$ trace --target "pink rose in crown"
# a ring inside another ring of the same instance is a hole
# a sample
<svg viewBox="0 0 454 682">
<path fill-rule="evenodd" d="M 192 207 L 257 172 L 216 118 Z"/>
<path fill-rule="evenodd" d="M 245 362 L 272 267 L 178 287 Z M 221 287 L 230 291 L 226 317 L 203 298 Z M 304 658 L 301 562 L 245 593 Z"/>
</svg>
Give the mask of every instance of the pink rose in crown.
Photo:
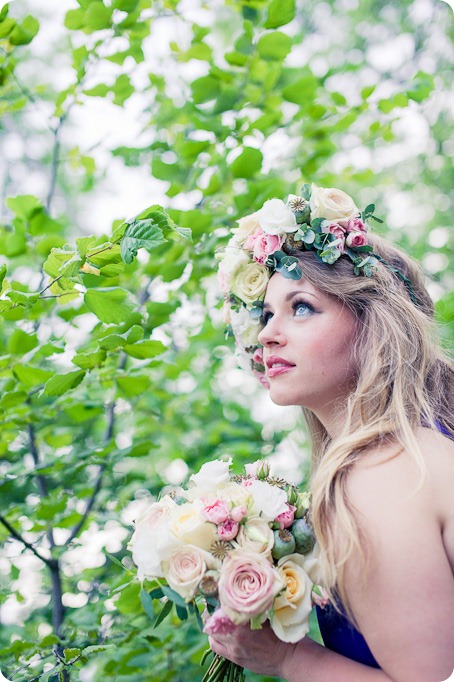
<svg viewBox="0 0 454 682">
<path fill-rule="evenodd" d="M 227 520 L 229 516 L 229 509 L 226 502 L 220 499 L 216 499 L 212 500 L 206 500 L 205 505 L 201 512 L 209 522 L 217 524 L 221 523 Z"/>
<path fill-rule="evenodd" d="M 337 247 L 342 253 L 345 249 L 345 230 L 343 226 L 339 224 L 340 223 L 336 221 L 332 221 L 327 224 L 322 225 L 321 229 L 323 233 L 328 233 L 332 234 L 337 239 L 341 240 Z"/>
<path fill-rule="evenodd" d="M 348 232 L 367 232 L 367 226 L 363 221 L 361 218 L 353 218 L 348 221 L 347 228 Z"/>
<path fill-rule="evenodd" d="M 237 536 L 239 528 L 239 524 L 235 521 L 233 519 L 229 518 L 217 526 L 217 534 L 220 539 L 224 541 L 231 541 Z"/>
<path fill-rule="evenodd" d="M 365 233 L 357 231 L 359 232 L 352 232 L 347 235 L 346 242 L 347 247 L 359 247 L 367 245 L 367 237 Z"/>
<path fill-rule="evenodd" d="M 266 234 L 261 228 L 247 239 L 244 245 L 245 249 L 253 252 L 253 257 L 255 261 L 262 264 L 266 261 L 267 257 L 281 248 L 285 235 L 274 235 Z"/>
<path fill-rule="evenodd" d="M 283 530 L 290 527 L 293 522 L 295 517 L 296 507 L 287 503 L 287 510 L 277 516 L 275 520 L 279 525 L 279 530 Z"/>
<path fill-rule="evenodd" d="M 236 626 L 227 615 L 223 612 L 222 608 L 218 608 L 206 621 L 204 627 L 204 633 L 211 635 L 225 635 L 233 633 L 236 628 Z"/>
</svg>

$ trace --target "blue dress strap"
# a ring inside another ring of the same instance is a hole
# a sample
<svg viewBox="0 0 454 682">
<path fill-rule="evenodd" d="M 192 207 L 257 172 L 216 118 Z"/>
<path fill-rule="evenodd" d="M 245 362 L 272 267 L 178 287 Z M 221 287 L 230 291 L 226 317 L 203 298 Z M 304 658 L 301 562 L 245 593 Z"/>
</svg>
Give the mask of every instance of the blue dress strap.
<svg viewBox="0 0 454 682">
<path fill-rule="evenodd" d="M 316 607 L 318 622 L 323 641 L 326 647 L 346 657 L 373 668 L 381 668 L 373 656 L 363 636 L 355 629 L 346 616 L 336 611 L 332 605 L 329 605 L 324 608 Z"/>
</svg>

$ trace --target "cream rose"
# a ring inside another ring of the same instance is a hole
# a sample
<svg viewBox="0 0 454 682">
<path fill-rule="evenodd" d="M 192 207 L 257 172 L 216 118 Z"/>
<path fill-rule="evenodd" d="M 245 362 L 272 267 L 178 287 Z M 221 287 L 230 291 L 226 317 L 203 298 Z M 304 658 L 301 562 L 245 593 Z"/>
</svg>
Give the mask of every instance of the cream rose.
<svg viewBox="0 0 454 682">
<path fill-rule="evenodd" d="M 171 553 L 179 543 L 175 537 L 170 531 L 170 525 L 173 513 L 177 507 L 176 503 L 169 496 L 165 496 L 161 501 L 151 504 L 139 517 L 135 523 L 135 530 L 130 540 L 129 547 L 132 552 L 132 558 L 138 569 L 138 576 L 141 581 L 145 578 L 152 579 L 156 577 L 163 577 L 162 563 Z"/>
<path fill-rule="evenodd" d="M 334 188 L 321 188 L 312 183 L 310 204 L 311 212 L 311 220 L 318 218 L 324 218 L 330 221 L 341 220 L 349 220 L 358 216 L 359 212 L 351 197 L 341 190 Z"/>
<path fill-rule="evenodd" d="M 202 550 L 198 547 L 191 545 L 183 545 L 174 550 L 169 560 L 165 565 L 167 581 L 170 587 L 186 600 L 191 600 L 194 596 L 197 590 L 199 584 L 207 569 L 219 567 L 219 564 L 210 553 Z"/>
<path fill-rule="evenodd" d="M 256 212 L 238 220 L 238 228 L 233 231 L 234 235 L 233 239 L 234 243 L 240 246 L 243 245 L 247 238 L 255 232 L 260 226 L 258 220 L 258 213 Z"/>
<path fill-rule="evenodd" d="M 267 556 L 269 556 L 273 547 L 274 541 L 274 534 L 267 521 L 263 518 L 259 516 L 253 516 L 247 519 L 246 523 L 241 525 L 234 544 L 243 550 L 250 551 Z"/>
<path fill-rule="evenodd" d="M 215 492 L 216 496 L 223 500 L 225 500 L 232 508 L 238 506 L 245 506 L 249 509 L 252 508 L 253 500 L 247 489 L 245 489 L 241 484 L 231 481 L 218 485 Z"/>
<path fill-rule="evenodd" d="M 177 507 L 172 516 L 170 524 L 170 531 L 176 539 L 185 544 L 192 544 L 204 550 L 208 551 L 216 539 L 215 534 L 215 526 L 202 518 L 199 510 L 196 505 L 187 503 Z"/>
<path fill-rule="evenodd" d="M 251 305 L 256 301 L 262 299 L 266 290 L 270 277 L 269 271 L 267 267 L 261 264 L 255 262 L 251 262 L 236 272 L 232 280 L 231 289 L 232 293 L 236 295 L 245 303 Z"/>
<path fill-rule="evenodd" d="M 278 562 L 277 571 L 285 586 L 285 591 L 277 597 L 274 603 L 273 614 L 270 627 L 281 641 L 294 643 L 302 639 L 309 630 L 309 617 L 312 607 L 312 582 L 304 569 L 304 556 L 297 554 L 293 554 L 283 558 Z"/>
<path fill-rule="evenodd" d="M 265 202 L 263 206 L 257 213 L 259 225 L 265 234 L 270 235 L 283 235 L 295 232 L 298 228 L 294 214 L 281 199 L 274 198 Z"/>
<path fill-rule="evenodd" d="M 232 282 L 237 272 L 248 263 L 252 262 L 248 254 L 241 248 L 233 247 L 229 244 L 224 252 L 216 257 L 219 259 L 218 277 L 219 287 L 223 293 L 228 293 L 230 290 Z"/>
<path fill-rule="evenodd" d="M 263 481 L 257 480 L 251 480 L 248 489 L 254 500 L 254 510 L 257 515 L 261 515 L 266 521 L 272 521 L 278 516 L 287 510 L 287 492 L 276 486 L 273 486 Z"/>
</svg>

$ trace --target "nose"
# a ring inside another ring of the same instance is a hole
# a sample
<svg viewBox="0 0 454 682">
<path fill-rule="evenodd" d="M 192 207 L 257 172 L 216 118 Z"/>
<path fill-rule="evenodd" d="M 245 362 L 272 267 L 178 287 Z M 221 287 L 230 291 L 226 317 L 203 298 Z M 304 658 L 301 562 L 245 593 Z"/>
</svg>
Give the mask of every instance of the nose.
<svg viewBox="0 0 454 682">
<path fill-rule="evenodd" d="M 258 342 L 264 347 L 269 348 L 275 346 L 283 346 L 287 343 L 286 338 L 279 326 L 279 324 L 276 316 L 273 316 L 258 334 Z"/>
</svg>

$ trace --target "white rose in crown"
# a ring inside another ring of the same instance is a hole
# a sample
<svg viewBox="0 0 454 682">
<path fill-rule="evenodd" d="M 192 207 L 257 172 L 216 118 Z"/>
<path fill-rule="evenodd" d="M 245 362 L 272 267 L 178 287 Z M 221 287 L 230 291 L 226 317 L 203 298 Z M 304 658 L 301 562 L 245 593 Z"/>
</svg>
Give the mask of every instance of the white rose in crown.
<svg viewBox="0 0 454 682">
<path fill-rule="evenodd" d="M 281 235 L 295 232 L 298 228 L 294 214 L 281 199 L 274 198 L 266 201 L 261 209 L 257 212 L 257 216 L 259 224 L 264 233 L 270 235 Z"/>
<path fill-rule="evenodd" d="M 234 247 L 233 248 L 230 244 L 223 253 L 219 257 L 218 279 L 220 288 L 223 293 L 228 293 L 232 286 L 232 281 L 236 273 L 244 266 L 250 262 L 250 259 L 248 255 L 243 249 Z"/>
<path fill-rule="evenodd" d="M 311 190 L 310 206 L 311 212 L 311 220 L 318 218 L 324 218 L 329 221 L 344 220 L 348 220 L 357 217 L 360 212 L 354 203 L 353 199 L 343 191 L 335 188 L 321 188 L 312 183 Z"/>
<path fill-rule="evenodd" d="M 285 586 L 285 590 L 276 598 L 273 607 L 273 616 L 271 622 L 271 628 L 281 641 L 293 643 L 300 641 L 309 630 L 309 617 L 312 607 L 311 591 L 313 583 L 304 569 L 304 556 L 299 554 L 293 554 L 284 557 L 278 562 L 277 571 Z"/>
<path fill-rule="evenodd" d="M 138 568 L 138 576 L 141 581 L 145 578 L 152 579 L 156 577 L 164 577 L 162 562 L 166 560 L 178 545 L 178 541 L 170 531 L 170 525 L 173 514 L 178 507 L 174 501 L 169 496 L 165 496 L 161 501 L 151 504 L 139 517 L 135 523 L 135 529 L 129 544 L 134 562 Z"/>
<path fill-rule="evenodd" d="M 263 481 L 257 480 L 253 480 L 247 488 L 254 500 L 254 513 L 262 516 L 265 520 L 270 521 L 274 520 L 278 515 L 287 511 L 287 495 L 286 491 L 276 486 L 273 486 Z"/>
<path fill-rule="evenodd" d="M 250 262 L 237 272 L 233 278 L 231 287 L 231 291 L 247 305 L 252 305 L 255 301 L 260 300 L 264 296 L 270 277 L 270 272 L 267 267 L 256 262 Z"/>
<path fill-rule="evenodd" d="M 238 310 L 231 310 L 230 322 L 235 339 L 241 348 L 246 348 L 258 345 L 258 335 L 262 328 L 262 326 L 259 319 L 253 319 L 250 315 L 246 308 L 242 307 Z"/>
</svg>

